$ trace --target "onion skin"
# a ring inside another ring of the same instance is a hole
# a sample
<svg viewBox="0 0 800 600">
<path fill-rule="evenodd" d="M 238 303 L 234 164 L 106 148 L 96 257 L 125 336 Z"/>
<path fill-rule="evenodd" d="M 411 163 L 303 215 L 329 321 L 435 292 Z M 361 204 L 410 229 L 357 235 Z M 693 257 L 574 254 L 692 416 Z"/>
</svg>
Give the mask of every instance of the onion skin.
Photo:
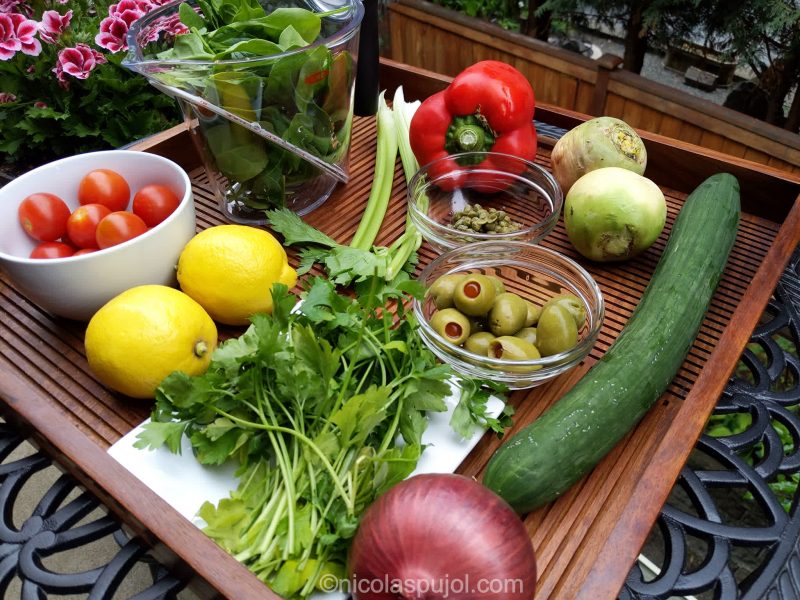
<svg viewBox="0 0 800 600">
<path fill-rule="evenodd" d="M 551 161 L 553 174 L 565 195 L 580 177 L 593 170 L 606 167 L 621 167 L 643 176 L 647 162 L 647 153 L 643 142 L 635 130 L 622 120 L 611 117 L 604 116 L 592 119 L 573 128 L 558 140 L 551 153 Z"/>
<path fill-rule="evenodd" d="M 647 178 L 619 167 L 607 167 L 587 173 L 574 184 L 565 198 L 564 209 L 564 221 L 568 236 L 574 247 L 586 258 L 600 262 L 623 261 L 634 257 L 650 247 L 660 235 L 665 225 L 667 207 L 663 193 L 657 185 Z"/>
<path fill-rule="evenodd" d="M 536 580 L 536 564 L 531 540 L 521 520 L 509 505 L 493 492 L 470 478 L 453 474 L 426 474 L 412 477 L 396 485 L 383 495 L 367 510 L 354 539 L 349 556 L 350 590 L 355 600 L 439 599 L 472 600 L 526 600 L 533 597 Z M 480 580 L 491 583 L 478 590 Z"/>
</svg>

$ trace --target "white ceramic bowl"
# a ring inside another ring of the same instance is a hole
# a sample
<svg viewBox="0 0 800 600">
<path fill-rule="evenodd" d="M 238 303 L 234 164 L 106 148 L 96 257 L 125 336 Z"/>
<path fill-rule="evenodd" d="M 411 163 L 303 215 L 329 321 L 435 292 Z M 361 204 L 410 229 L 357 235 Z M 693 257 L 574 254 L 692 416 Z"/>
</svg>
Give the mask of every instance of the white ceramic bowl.
<svg viewBox="0 0 800 600">
<path fill-rule="evenodd" d="M 182 249 L 195 232 L 195 210 L 190 180 L 184 170 L 174 162 L 154 154 L 134 151 L 112 150 L 75 155 L 41 166 L 19 177 L 0 189 L 0 266 L 19 290 L 40 307 L 55 315 L 78 320 L 87 320 L 106 302 L 126 289 L 145 284 L 175 285 L 176 279 L 176 263 Z M 27 235 L 19 223 L 17 212 L 19 203 L 28 195 L 39 192 L 53 193 L 62 198 L 72 211 L 78 207 L 77 192 L 79 181 L 87 172 L 99 168 L 107 168 L 120 173 L 129 183 L 132 195 L 145 184 L 162 184 L 171 187 L 181 199 L 178 208 L 163 222 L 141 235 L 118 245 L 81 256 L 52 259 L 29 259 L 29 254 L 38 243 Z"/>
</svg>

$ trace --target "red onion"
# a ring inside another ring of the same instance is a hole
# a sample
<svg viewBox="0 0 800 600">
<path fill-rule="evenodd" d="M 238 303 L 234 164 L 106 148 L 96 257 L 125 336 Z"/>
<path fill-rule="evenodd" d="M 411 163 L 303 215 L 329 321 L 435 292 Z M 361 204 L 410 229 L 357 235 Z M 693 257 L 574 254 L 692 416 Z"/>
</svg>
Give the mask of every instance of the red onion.
<svg viewBox="0 0 800 600">
<path fill-rule="evenodd" d="M 536 566 L 532 543 L 521 520 L 505 501 L 473 479 L 453 474 L 417 475 L 396 485 L 383 495 L 367 510 L 353 541 L 349 558 L 350 590 L 356 600 L 411 599 L 512 600 L 533 598 L 536 580 Z"/>
</svg>

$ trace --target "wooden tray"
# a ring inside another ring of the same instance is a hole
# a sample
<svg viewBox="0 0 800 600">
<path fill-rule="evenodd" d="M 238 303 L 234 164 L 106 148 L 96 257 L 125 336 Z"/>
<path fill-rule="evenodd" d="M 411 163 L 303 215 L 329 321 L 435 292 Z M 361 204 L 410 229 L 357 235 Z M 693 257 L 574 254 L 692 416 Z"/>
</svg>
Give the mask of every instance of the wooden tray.
<svg viewBox="0 0 800 600">
<path fill-rule="evenodd" d="M 734 251 L 699 336 L 681 370 L 666 393 L 633 432 L 611 452 L 594 471 L 555 502 L 527 516 L 525 522 L 534 543 L 540 575 L 537 598 L 615 598 L 677 476 L 739 357 L 800 235 L 800 178 L 659 136 L 643 133 L 650 159 L 647 174 L 663 188 L 669 204 L 668 227 L 658 242 L 641 257 L 619 266 L 590 265 L 574 253 L 560 224 L 542 244 L 580 260 L 598 281 L 607 302 L 604 327 L 594 350 L 577 369 L 540 388 L 511 396 L 517 412 L 512 433 L 534 419 L 571 387 L 614 341 L 639 299 L 666 242 L 671 223 L 688 193 L 707 176 L 724 170 L 738 177 L 742 188 L 743 218 Z M 0 396 L 5 417 L 29 429 L 37 441 L 146 540 L 176 556 L 217 591 L 230 598 L 277 598 L 255 577 L 106 454 L 106 449 L 149 415 L 150 403 L 123 399 L 99 385 L 88 370 L 83 349 L 84 324 L 53 318 L 31 303 L 4 276 L 0 276 Z M 329 201 L 306 219 L 338 240 L 347 242 L 356 228 L 371 184 L 376 142 L 374 118 L 355 119 L 349 183 L 337 189 Z M 198 230 L 223 221 L 187 132 L 179 126 L 136 147 L 174 159 L 191 173 L 196 196 Z M 383 59 L 380 83 L 391 93 L 401 83 L 408 99 L 423 98 L 445 86 L 449 79 Z M 387 243 L 399 235 L 405 222 L 405 182 L 398 162 L 390 210 L 378 242 Z M 483 466 L 501 442 L 488 434 L 459 468 L 463 473 L 480 477 Z M 538 106 L 536 119 L 569 129 L 587 117 L 548 106 Z M 553 141 L 542 138 L 538 162 L 547 166 Z M 423 245 L 420 262 L 431 261 L 435 252 Z M 228 329 L 222 333 L 237 334 L 242 330 Z"/>
</svg>

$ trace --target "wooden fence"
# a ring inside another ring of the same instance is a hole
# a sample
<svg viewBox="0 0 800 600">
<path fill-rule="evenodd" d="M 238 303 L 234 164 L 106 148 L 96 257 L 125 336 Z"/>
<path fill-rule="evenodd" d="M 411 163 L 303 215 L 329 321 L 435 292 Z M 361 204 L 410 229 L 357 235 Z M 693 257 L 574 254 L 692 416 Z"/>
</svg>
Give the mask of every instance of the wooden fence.
<svg viewBox="0 0 800 600">
<path fill-rule="evenodd" d="M 387 5 L 389 42 L 384 54 L 393 60 L 451 76 L 477 61 L 488 59 L 500 60 L 513 65 L 528 77 L 535 90 L 537 101 L 595 116 L 608 115 L 621 118 L 636 128 L 670 137 L 791 172 L 800 173 L 800 136 L 750 117 L 618 68 L 620 58 L 609 55 L 594 60 L 506 30 L 487 22 L 420 0 L 394 0 Z"/>
</svg>

